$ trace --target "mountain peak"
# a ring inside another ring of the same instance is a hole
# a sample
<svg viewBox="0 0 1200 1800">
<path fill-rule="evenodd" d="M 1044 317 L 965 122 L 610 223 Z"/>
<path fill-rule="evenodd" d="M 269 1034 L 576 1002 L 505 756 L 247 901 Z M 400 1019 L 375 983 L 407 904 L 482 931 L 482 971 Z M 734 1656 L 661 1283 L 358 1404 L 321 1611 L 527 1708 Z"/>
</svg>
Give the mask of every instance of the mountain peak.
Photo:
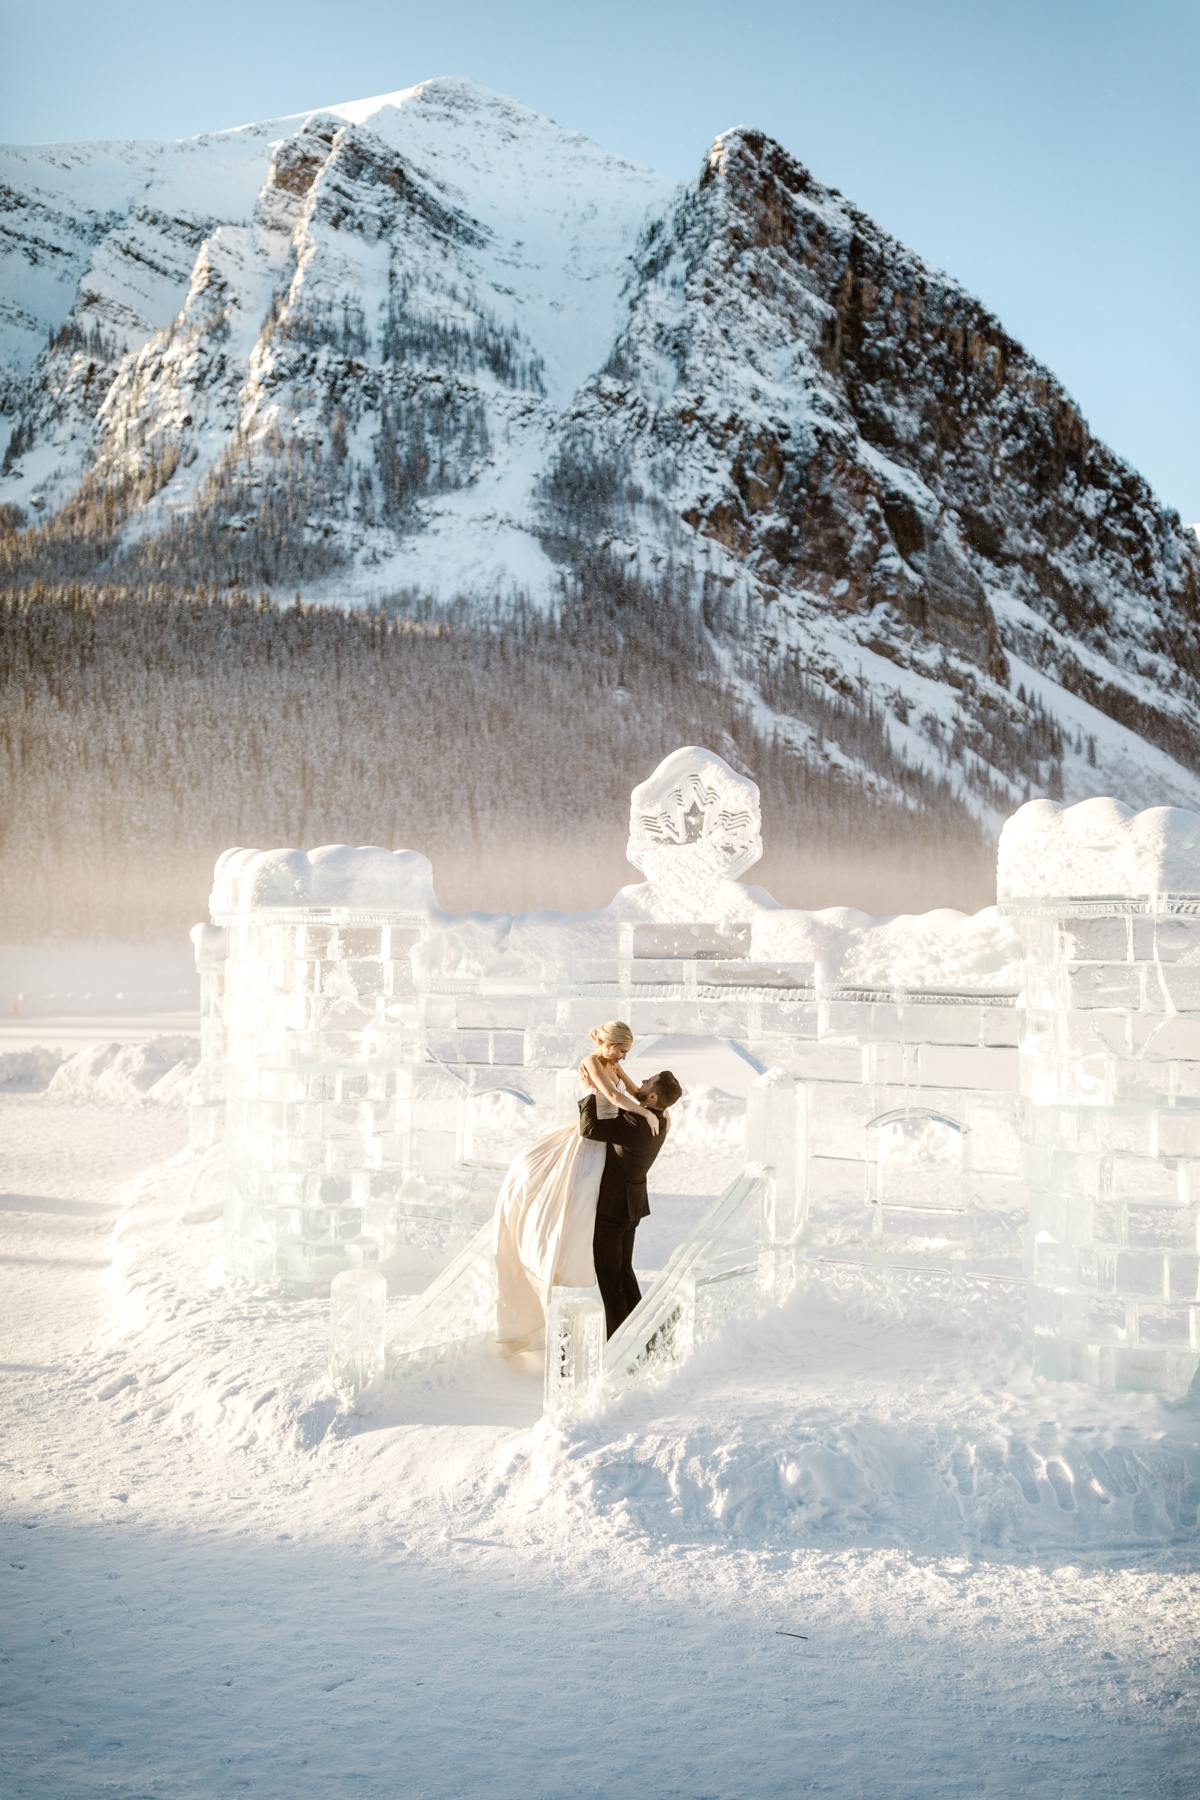
<svg viewBox="0 0 1200 1800">
<path fill-rule="evenodd" d="M 373 96 L 340 102 L 317 109 L 356 123 L 364 122 L 383 109 L 420 105 L 476 113 L 489 111 L 531 121 L 543 121 L 545 116 L 506 95 L 464 76 L 444 75 L 429 78 L 405 88 Z M 305 116 L 297 114 L 279 122 L 283 123 Z"/>
<path fill-rule="evenodd" d="M 713 139 L 697 186 L 651 173 L 471 78 L 444 74 L 405 88 L 197 139 L 8 154 L 5 181 L 21 224 L 0 247 L 20 309 L 0 322 L 0 419 L 9 426 L 2 487 L 13 567 L 131 578 L 168 571 L 334 599 L 560 603 L 564 595 L 651 595 L 654 613 L 700 605 L 708 632 L 731 642 L 786 734 L 824 745 L 831 692 L 870 717 L 845 752 L 909 800 L 999 815 L 1032 791 L 1113 790 L 1195 803 L 1200 792 L 1200 551 L 1133 473 L 1095 441 L 1060 387 L 974 298 L 888 234 L 757 126 L 738 123 Z"/>
<path fill-rule="evenodd" d="M 803 194 L 810 199 L 831 200 L 840 198 L 836 191 L 819 183 L 807 168 L 778 141 L 758 127 L 738 124 L 719 133 L 710 145 L 701 177 L 701 187 L 723 180 L 750 180 L 759 186 L 765 181 L 778 181 L 791 195 Z"/>
</svg>

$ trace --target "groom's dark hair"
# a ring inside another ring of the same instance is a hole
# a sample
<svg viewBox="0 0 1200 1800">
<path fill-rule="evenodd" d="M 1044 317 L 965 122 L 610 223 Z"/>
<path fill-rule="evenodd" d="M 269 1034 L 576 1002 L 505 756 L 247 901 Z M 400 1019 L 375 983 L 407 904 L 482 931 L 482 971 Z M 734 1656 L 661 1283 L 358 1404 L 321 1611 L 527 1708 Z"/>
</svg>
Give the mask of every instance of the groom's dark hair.
<svg viewBox="0 0 1200 1800">
<path fill-rule="evenodd" d="M 681 1085 L 672 1072 L 664 1070 L 654 1077 L 650 1083 L 656 1094 L 660 1108 L 667 1109 L 679 1100 L 682 1094 Z"/>
</svg>

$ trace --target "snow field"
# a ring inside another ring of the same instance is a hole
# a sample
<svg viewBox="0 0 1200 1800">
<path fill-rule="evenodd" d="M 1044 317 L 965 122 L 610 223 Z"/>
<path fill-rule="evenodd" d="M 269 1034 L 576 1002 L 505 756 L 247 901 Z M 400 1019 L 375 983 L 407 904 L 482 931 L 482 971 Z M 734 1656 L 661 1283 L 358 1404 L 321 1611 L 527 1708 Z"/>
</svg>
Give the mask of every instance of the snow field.
<svg viewBox="0 0 1200 1800">
<path fill-rule="evenodd" d="M 702 1352 L 673 1379 L 563 1433 L 541 1421 L 538 1361 L 477 1356 L 378 1389 L 352 1408 L 334 1398 L 327 1375 L 327 1305 L 223 1287 L 219 1224 L 194 1197 L 180 1097 L 142 1080 L 171 1037 L 148 1011 L 129 1017 L 141 1059 L 86 1046 L 53 1076 L 58 1091 L 0 1093 L 0 1655 L 4 1660 L 0 1790 L 17 1800 L 319 1794 L 452 1796 L 1009 1795 L 1188 1795 L 1197 1787 L 1196 1524 L 1200 1479 L 1196 1407 L 1034 1381 L 1010 1336 L 900 1320 L 827 1280 Z M 691 1096 L 639 1250 L 644 1268 L 661 1262 L 695 1205 L 705 1156 L 737 1155 L 741 1097 L 729 1064 L 707 1065 L 699 1044 L 671 1048 Z"/>
<path fill-rule="evenodd" d="M 769 1327 L 753 1373 L 741 1358 L 635 1400 L 566 1437 L 537 1423 L 538 1369 L 462 1368 L 376 1396 L 359 1415 L 333 1405 L 324 1378 L 324 1307 L 195 1290 L 216 1227 L 175 1228 L 189 1169 L 170 1157 L 136 1187 L 116 1240 L 120 1292 L 142 1297 L 143 1321 L 116 1338 L 98 1299 L 87 1344 L 81 1320 L 12 1391 L 2 1452 L 11 1486 L 2 1529 L 10 1706 L 1 1770 L 13 1796 L 293 1794 L 547 1795 L 1188 1793 L 1196 1775 L 1189 1734 L 1197 1710 L 1190 1557 L 1149 1528 L 1125 1551 L 1037 1544 L 1010 1482 L 1006 1516 L 1025 1541 L 1001 1545 L 936 1506 L 938 1449 L 982 1423 L 954 1393 L 955 1341 L 916 1334 L 897 1360 L 895 1334 L 818 1313 L 796 1343 L 787 1314 Z M 11 1097 L 2 1102 L 5 1142 L 19 1145 L 28 1190 L 44 1184 L 48 1140 L 74 1129 L 94 1145 L 102 1111 Z M 1054 1419 L 1045 1390 L 1008 1399 L 990 1433 L 999 1458 L 1039 1414 Z M 49 1325 L 46 1310 L 25 1328 L 32 1348 Z M 1132 1421 L 1096 1420 L 1104 1444 Z M 168 1126 L 167 1109 L 145 1108 L 133 1118 Z M 1134 1427 L 1132 1441 L 1143 1456 L 1156 1433 Z"/>
</svg>

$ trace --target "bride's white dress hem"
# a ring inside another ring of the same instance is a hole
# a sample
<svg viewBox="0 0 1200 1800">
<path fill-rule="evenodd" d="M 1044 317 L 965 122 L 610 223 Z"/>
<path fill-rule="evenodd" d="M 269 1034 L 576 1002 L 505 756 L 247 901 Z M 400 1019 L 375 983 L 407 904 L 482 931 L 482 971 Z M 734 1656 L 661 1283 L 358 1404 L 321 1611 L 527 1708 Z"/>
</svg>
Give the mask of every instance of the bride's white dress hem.
<svg viewBox="0 0 1200 1800">
<path fill-rule="evenodd" d="M 543 1328 L 552 1286 L 587 1288 L 596 1284 L 592 1245 L 597 1201 L 606 1155 L 605 1144 L 581 1137 L 577 1122 L 541 1138 L 515 1159 L 505 1175 L 494 1214 L 493 1240 L 496 1274 L 496 1337 L 506 1351 L 527 1347 Z"/>
</svg>

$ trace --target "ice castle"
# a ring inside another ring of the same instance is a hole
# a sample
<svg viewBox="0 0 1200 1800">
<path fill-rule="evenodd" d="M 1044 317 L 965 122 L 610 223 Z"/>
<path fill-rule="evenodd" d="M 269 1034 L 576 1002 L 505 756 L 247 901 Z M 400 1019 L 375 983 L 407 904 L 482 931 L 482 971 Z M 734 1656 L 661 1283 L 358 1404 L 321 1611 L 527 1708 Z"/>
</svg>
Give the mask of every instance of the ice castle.
<svg viewBox="0 0 1200 1800">
<path fill-rule="evenodd" d="M 262 1284 L 313 1292 L 349 1266 L 423 1255 L 430 1280 L 393 1335 L 392 1356 L 425 1355 L 489 1330 L 489 1214 L 508 1159 L 570 1113 L 588 1028 L 604 1017 L 627 1018 L 641 1045 L 697 1036 L 731 1045 L 756 1072 L 746 1119 L 746 1168 L 677 1251 L 607 1354 L 612 1369 L 631 1368 L 648 1343 L 682 1356 L 734 1313 L 781 1299 L 799 1280 L 981 1320 L 1021 1310 L 1040 1371 L 1110 1387 L 1185 1394 L 1200 1364 L 1200 816 L 1165 807 L 1134 814 L 1112 799 L 1024 805 L 999 836 L 997 908 L 970 919 L 941 912 L 906 921 L 893 962 L 831 956 L 829 917 L 786 908 L 739 880 L 762 854 L 758 788 L 711 750 L 680 748 L 632 793 L 628 858 L 643 878 L 588 914 L 452 915 L 439 908 L 425 857 L 373 848 L 225 852 L 216 865 L 209 922 L 193 931 L 202 995 L 202 1067 L 192 1142 L 222 1174 L 229 1273 Z M 943 951 L 972 937 L 1011 949 L 1002 982 Z"/>
</svg>

